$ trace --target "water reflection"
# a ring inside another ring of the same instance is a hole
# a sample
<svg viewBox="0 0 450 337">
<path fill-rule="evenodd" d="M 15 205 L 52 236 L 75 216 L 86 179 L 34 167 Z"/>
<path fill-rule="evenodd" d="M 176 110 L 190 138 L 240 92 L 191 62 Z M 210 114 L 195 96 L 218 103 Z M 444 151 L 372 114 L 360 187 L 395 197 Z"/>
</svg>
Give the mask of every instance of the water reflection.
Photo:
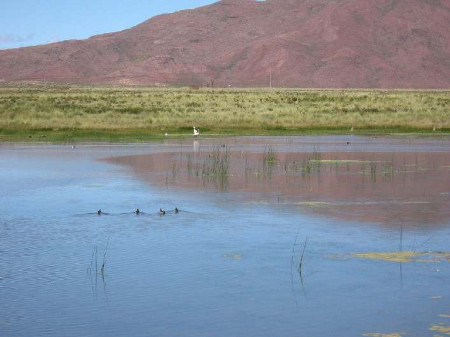
<svg viewBox="0 0 450 337">
<path fill-rule="evenodd" d="M 195 152 L 192 140 L 148 144 L 92 147 L 79 144 L 76 151 L 67 146 L 25 146 L 0 150 L 0 185 L 3 189 L 0 207 L 0 336 L 116 336 L 139 335 L 170 336 L 328 336 L 332 335 L 359 336 L 400 331 L 409 336 L 433 336 L 448 314 L 449 234 L 448 218 L 439 200 L 448 201 L 448 142 L 422 140 L 351 138 L 348 145 L 344 137 L 260 138 L 200 139 Z M 386 227 L 347 221 L 359 217 L 365 220 L 393 217 Z M 422 219 L 409 221 L 408 208 L 413 212 L 423 212 Z M 107 155 L 113 157 L 106 162 L 97 160 Z M 160 206 L 166 210 L 166 215 L 158 215 Z M 369 208 L 377 208 L 382 214 L 376 214 Z M 313 216 L 306 211 L 326 216 Z"/>
<path fill-rule="evenodd" d="M 199 152 L 199 145 L 200 147 L 199 142 L 198 140 L 194 140 L 193 143 L 193 152 L 196 153 L 194 152 Z"/>
<path fill-rule="evenodd" d="M 236 193 L 236 198 L 249 204 L 265 204 L 271 206 L 284 206 L 347 220 L 370 222 L 393 225 L 403 222 L 407 225 L 430 225 L 447 224 L 450 217 L 448 190 L 450 192 L 450 159 L 448 151 L 443 151 L 442 142 L 436 142 L 434 151 L 432 142 L 427 143 L 427 151 L 415 150 L 416 143 L 396 144 L 381 151 L 366 143 L 364 150 L 356 144 L 356 150 L 348 149 L 329 152 L 329 143 L 323 151 L 320 144 L 304 151 L 305 143 L 290 141 L 288 149 L 283 145 L 223 144 L 212 143 L 201 146 L 195 140 L 192 150 L 184 148 L 179 152 L 172 151 L 130 156 L 112 157 L 108 161 L 130 167 L 144 180 L 152 184 L 187 189 L 211 189 Z"/>
</svg>

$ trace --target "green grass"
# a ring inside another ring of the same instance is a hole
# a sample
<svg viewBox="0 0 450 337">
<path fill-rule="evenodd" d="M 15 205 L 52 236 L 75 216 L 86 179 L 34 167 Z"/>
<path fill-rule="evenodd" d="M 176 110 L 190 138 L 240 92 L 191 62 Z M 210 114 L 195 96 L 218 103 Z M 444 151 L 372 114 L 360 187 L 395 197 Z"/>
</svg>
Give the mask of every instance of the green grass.
<svg viewBox="0 0 450 337">
<path fill-rule="evenodd" d="M 240 89 L 209 89 L 126 87 L 95 87 L 48 85 L 15 85 L 1 84 L 0 89 L 0 139 L 5 140 L 48 140 L 53 141 L 80 140 L 131 141 L 144 141 L 162 137 L 166 131 L 173 137 L 191 135 L 193 126 L 200 127 L 201 134 L 216 135 L 242 135 L 259 134 L 264 135 L 318 133 L 426 133 L 439 132 L 448 133 L 450 129 L 450 91 L 351 90 Z"/>
</svg>

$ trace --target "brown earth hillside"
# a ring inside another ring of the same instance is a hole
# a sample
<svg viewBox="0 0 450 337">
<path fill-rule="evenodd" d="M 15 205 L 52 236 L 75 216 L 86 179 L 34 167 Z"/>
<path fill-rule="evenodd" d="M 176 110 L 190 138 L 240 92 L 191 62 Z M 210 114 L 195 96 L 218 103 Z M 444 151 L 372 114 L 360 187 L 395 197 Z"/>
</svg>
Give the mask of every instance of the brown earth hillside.
<svg viewBox="0 0 450 337">
<path fill-rule="evenodd" d="M 285 87 L 430 88 L 450 88 L 450 0 L 223 0 L 208 6 L 154 17 L 128 30 L 95 36 L 86 40 L 73 40 L 39 46 L 0 51 L 0 81 L 51 81 L 55 82 L 166 85 L 202 85 L 250 87 L 269 86 L 271 77 L 273 86 Z"/>
</svg>

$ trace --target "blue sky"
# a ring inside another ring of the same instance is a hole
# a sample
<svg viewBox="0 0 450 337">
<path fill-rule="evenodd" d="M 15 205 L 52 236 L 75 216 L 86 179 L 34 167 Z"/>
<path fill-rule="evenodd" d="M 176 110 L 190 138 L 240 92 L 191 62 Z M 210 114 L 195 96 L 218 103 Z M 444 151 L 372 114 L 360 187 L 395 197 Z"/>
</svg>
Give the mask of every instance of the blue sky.
<svg viewBox="0 0 450 337">
<path fill-rule="evenodd" d="M 174 12 L 178 10 L 203 6 L 218 1 L 216 0 L 187 0 L 183 1 L 177 0 L 117 0 L 113 1 L 109 0 L 0 0 L 0 49 L 4 49 L 35 45 L 71 39 L 83 39 L 98 34 L 122 30 L 136 25 L 158 14 Z"/>
</svg>

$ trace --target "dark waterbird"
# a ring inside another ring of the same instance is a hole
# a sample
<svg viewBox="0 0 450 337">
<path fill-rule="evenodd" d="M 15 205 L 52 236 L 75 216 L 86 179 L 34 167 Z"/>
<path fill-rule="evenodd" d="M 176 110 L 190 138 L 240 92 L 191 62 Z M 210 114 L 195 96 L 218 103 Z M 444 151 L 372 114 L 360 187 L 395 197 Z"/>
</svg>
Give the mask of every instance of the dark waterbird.
<svg viewBox="0 0 450 337">
<path fill-rule="evenodd" d="M 141 213 L 139 209 L 138 208 L 133 212 L 137 215 L 139 215 Z"/>
<path fill-rule="evenodd" d="M 176 207 L 175 206 L 174 213 L 178 213 L 180 210 Z"/>
<path fill-rule="evenodd" d="M 166 211 L 161 208 L 160 207 L 159 214 L 161 215 L 165 215 L 166 213 Z"/>
</svg>

